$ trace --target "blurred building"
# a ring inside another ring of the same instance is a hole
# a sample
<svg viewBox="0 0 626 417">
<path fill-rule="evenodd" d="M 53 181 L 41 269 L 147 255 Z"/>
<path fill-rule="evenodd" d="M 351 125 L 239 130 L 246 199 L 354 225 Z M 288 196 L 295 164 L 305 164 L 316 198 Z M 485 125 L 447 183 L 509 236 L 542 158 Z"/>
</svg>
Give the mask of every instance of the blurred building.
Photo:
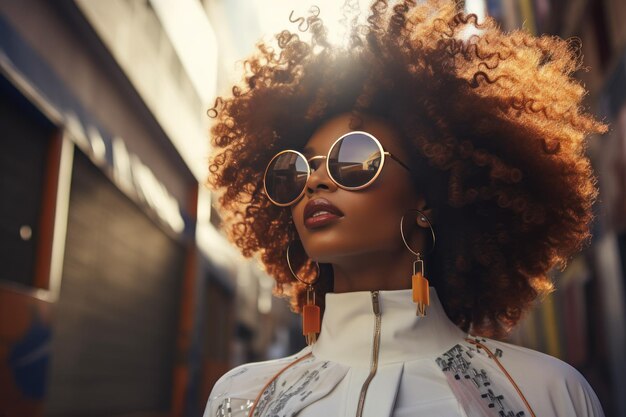
<svg viewBox="0 0 626 417">
<path fill-rule="evenodd" d="M 619 0 L 487 0 L 488 13 L 497 18 L 506 30 L 522 29 L 537 34 L 557 35 L 572 40 L 573 45 L 581 43 L 585 69 L 575 74 L 590 91 L 584 105 L 610 125 L 610 131 L 605 136 L 589 138 L 587 151 L 596 172 L 600 189 L 591 245 L 571 262 L 566 270 L 553 276 L 558 290 L 542 302 L 522 324 L 513 337 L 513 341 L 558 357 L 573 365 L 585 376 L 599 396 L 607 416 L 626 416 L 626 400 L 621 379 L 626 372 L 626 322 L 624 278 L 626 267 L 626 24 L 626 2 Z"/>
<path fill-rule="evenodd" d="M 199 1 L 81 0 L 1 0 L 0 9 L 0 415 L 8 417 L 49 416 L 200 416 L 214 381 L 233 365 L 263 357 L 290 337 L 275 327 L 285 317 L 283 305 L 271 301 L 272 282 L 254 263 L 242 259 L 218 231 L 220 219 L 211 208 L 212 195 L 206 190 L 208 135 L 206 110 L 212 105 L 216 91 L 218 43 L 207 15 Z"/>
</svg>

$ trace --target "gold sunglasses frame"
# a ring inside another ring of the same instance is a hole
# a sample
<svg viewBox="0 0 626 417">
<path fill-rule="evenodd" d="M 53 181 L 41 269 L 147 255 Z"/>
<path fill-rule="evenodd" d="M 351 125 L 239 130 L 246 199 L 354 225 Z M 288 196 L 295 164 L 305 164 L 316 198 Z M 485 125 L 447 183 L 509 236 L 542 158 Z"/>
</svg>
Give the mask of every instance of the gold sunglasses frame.
<svg viewBox="0 0 626 417">
<path fill-rule="evenodd" d="M 389 157 L 397 162 L 409 172 L 410 168 L 398 158 L 389 152 L 384 150 L 381 143 L 376 137 L 369 133 L 364 131 L 351 131 L 341 136 L 333 142 L 326 155 L 317 155 L 307 159 L 302 153 L 295 150 L 284 150 L 277 153 L 268 163 L 263 176 L 263 187 L 265 194 L 272 203 L 278 206 L 283 207 L 291 206 L 301 199 L 306 190 L 306 184 L 311 175 L 311 166 L 310 162 L 314 160 L 325 159 L 326 174 L 330 180 L 340 188 L 345 190 L 354 191 L 360 190 L 365 188 L 372 184 L 379 176 L 382 171 L 385 164 L 386 157 Z M 330 172 L 329 165 L 329 157 L 336 144 L 348 136 L 354 134 L 362 134 L 372 139 L 378 148 L 381 155 L 381 162 L 375 175 L 366 184 L 354 187 L 350 187 L 339 184 L 333 177 Z M 305 185 L 297 197 L 288 203 L 280 203 L 271 198 L 266 187 L 266 177 L 269 169 L 275 159 L 288 152 L 294 153 L 303 158 L 307 164 L 307 177 L 305 181 Z"/>
</svg>

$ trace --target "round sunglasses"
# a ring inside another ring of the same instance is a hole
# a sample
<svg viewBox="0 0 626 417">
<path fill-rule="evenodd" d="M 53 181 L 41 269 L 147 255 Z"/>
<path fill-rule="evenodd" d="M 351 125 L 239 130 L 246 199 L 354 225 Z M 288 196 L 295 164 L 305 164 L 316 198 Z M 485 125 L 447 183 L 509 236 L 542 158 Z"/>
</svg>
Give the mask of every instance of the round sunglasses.
<svg viewBox="0 0 626 417">
<path fill-rule="evenodd" d="M 396 161 L 403 167 L 410 171 L 409 167 L 389 152 L 385 151 L 379 141 L 372 134 L 362 131 L 352 131 L 341 136 L 332 144 L 327 155 L 314 156 L 308 159 L 300 152 L 293 150 L 285 150 L 278 153 L 271 159 L 265 171 L 263 182 L 265 193 L 273 204 L 280 206 L 288 206 L 295 203 L 304 195 L 307 181 L 311 174 L 311 162 L 322 159 L 326 161 L 325 165 L 329 178 L 339 187 L 346 190 L 358 190 L 368 187 L 377 179 L 384 165 L 387 156 Z"/>
</svg>

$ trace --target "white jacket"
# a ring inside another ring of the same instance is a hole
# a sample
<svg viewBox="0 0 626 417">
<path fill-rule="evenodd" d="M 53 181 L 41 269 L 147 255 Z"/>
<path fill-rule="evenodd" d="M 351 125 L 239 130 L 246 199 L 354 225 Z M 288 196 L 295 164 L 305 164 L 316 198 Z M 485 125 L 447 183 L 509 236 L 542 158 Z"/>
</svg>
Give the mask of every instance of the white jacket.
<svg viewBox="0 0 626 417">
<path fill-rule="evenodd" d="M 416 317 L 411 290 L 381 291 L 364 291 L 326 295 L 326 308 L 318 341 L 289 357 L 239 366 L 223 375 L 214 386 L 203 417 L 247 417 L 254 399 L 259 398 L 253 416 L 339 417 L 348 416 L 376 417 L 443 416 L 489 417 L 530 417 L 534 414 L 538 417 L 605 416 L 595 393 L 581 374 L 565 362 L 539 352 L 494 340 L 469 336 L 459 329 L 446 315 L 434 289 L 430 286 L 430 303 L 426 317 Z M 265 387 L 275 374 L 289 365 L 279 376 Z"/>
</svg>

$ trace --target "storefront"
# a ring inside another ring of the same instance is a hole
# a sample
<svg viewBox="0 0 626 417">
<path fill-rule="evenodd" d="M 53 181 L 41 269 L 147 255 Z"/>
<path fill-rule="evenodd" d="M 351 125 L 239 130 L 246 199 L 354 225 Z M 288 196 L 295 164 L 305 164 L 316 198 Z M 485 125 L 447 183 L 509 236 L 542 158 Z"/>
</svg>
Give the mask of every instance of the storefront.
<svg viewBox="0 0 626 417">
<path fill-rule="evenodd" d="M 206 373 L 228 367 L 228 341 L 210 346 L 226 351 L 213 356 L 201 342 L 203 335 L 196 320 L 197 310 L 209 310 L 207 305 L 197 305 L 196 288 L 206 280 L 211 264 L 199 250 L 195 240 L 199 182 L 120 72 L 102 63 L 101 50 L 92 48 L 95 41 L 78 30 L 68 34 L 67 23 L 56 8 L 40 2 L 33 14 L 49 16 L 35 31 L 48 34 L 46 41 L 31 32 L 24 32 L 26 15 L 0 18 L 0 109 L 1 209 L 0 218 L 0 416 L 126 415 L 134 412 L 155 415 L 183 415 L 190 400 L 190 369 L 201 367 L 200 358 L 215 356 L 219 359 L 197 379 L 204 380 Z M 233 298 L 226 296 L 209 309 L 225 315 Z M 46 42 L 58 45 L 59 51 L 50 51 Z M 217 316 L 220 323 L 228 324 L 226 316 Z M 190 356 L 193 349 L 199 351 L 199 359 Z M 63 66 L 73 66 L 72 71 L 64 74 Z"/>
</svg>

